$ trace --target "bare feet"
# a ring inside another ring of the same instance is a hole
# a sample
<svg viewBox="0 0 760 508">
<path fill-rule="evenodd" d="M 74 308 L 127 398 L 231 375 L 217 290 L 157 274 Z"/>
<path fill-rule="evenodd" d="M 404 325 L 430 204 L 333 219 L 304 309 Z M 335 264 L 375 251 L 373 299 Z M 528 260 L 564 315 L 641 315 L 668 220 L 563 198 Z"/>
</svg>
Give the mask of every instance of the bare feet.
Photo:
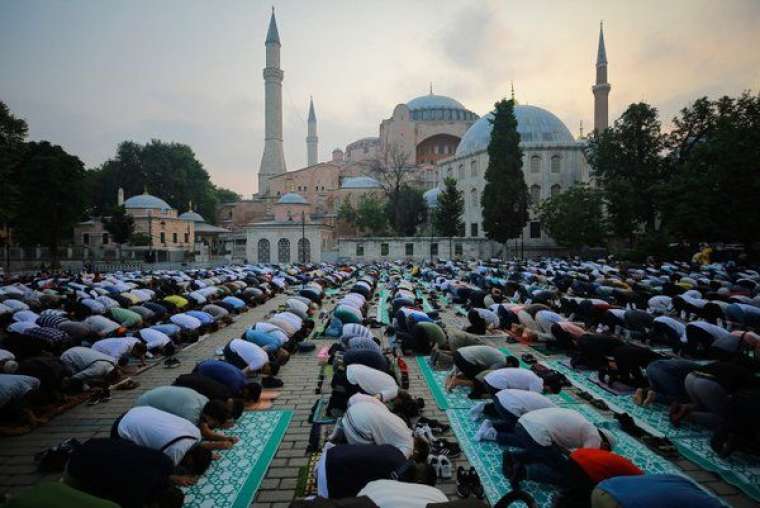
<svg viewBox="0 0 760 508">
<path fill-rule="evenodd" d="M 635 404 L 640 406 L 643 405 L 644 399 L 648 394 L 643 388 L 638 388 L 635 392 L 633 396 L 633 401 Z"/>
<path fill-rule="evenodd" d="M 652 404 L 656 401 L 657 393 L 653 390 L 649 390 L 647 393 L 645 400 L 643 402 L 643 406 L 648 406 Z"/>
</svg>

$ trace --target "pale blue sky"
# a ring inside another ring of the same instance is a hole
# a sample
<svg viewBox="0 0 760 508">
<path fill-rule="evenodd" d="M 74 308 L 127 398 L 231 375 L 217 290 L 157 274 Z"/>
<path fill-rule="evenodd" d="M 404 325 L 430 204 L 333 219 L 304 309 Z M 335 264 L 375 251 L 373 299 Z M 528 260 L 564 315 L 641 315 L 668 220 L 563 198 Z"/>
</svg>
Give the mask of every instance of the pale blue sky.
<svg viewBox="0 0 760 508">
<path fill-rule="evenodd" d="M 731 94 L 760 87 L 760 0 L 600 1 L 596 2 L 423 0 L 275 1 L 283 48 L 285 149 L 289 170 L 304 166 L 308 95 L 314 95 L 319 124 L 320 160 L 328 160 L 331 150 L 364 136 L 376 136 L 380 120 L 390 115 L 395 105 L 427 92 L 431 80 L 436 93 L 452 96 L 482 116 L 515 80 L 518 100 L 550 109 L 576 134 L 580 119 L 590 128 L 593 108 L 591 91 L 599 20 L 604 18 L 609 66 L 611 119 L 617 117 L 630 102 L 644 100 L 660 108 L 665 121 L 697 96 Z M 190 144 L 216 183 L 246 194 L 254 192 L 263 143 L 263 44 L 272 3 L 260 1 L 134 0 L 0 0 L 0 100 L 29 122 L 31 139 L 48 139 L 82 158 L 92 168 L 113 155 L 118 142 L 128 139 L 144 143 L 152 137 Z"/>
</svg>

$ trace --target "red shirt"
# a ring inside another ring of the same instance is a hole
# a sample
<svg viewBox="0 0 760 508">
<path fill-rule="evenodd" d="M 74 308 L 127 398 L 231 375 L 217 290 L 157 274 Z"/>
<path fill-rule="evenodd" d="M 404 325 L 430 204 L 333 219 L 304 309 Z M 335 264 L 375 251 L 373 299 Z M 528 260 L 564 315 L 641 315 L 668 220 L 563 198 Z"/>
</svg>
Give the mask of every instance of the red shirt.
<svg viewBox="0 0 760 508">
<path fill-rule="evenodd" d="M 571 460 L 575 461 L 588 476 L 592 482 L 597 483 L 612 477 L 642 475 L 643 471 L 626 458 L 611 452 L 599 449 L 584 448 L 575 450 L 570 456 Z"/>
</svg>

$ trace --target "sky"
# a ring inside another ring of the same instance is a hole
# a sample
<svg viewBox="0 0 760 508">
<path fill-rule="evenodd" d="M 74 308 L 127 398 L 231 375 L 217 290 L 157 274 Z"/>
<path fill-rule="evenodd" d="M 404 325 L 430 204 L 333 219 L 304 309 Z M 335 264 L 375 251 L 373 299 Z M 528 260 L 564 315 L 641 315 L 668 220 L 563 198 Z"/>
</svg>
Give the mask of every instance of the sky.
<svg viewBox="0 0 760 508">
<path fill-rule="evenodd" d="M 427 93 L 431 82 L 435 93 L 453 97 L 478 114 L 486 114 L 497 100 L 508 95 L 513 80 L 518 102 L 540 106 L 552 111 L 577 135 L 580 120 L 588 128 L 592 126 L 594 68 L 600 19 L 604 21 L 610 84 L 610 121 L 618 117 L 631 102 L 645 101 L 659 108 L 665 127 L 679 110 L 700 96 L 738 95 L 745 90 L 760 91 L 760 0 L 517 1 L 459 0 L 276 0 L 274 4 L 282 44 L 284 143 L 288 170 L 306 166 L 306 124 L 309 96 L 314 97 L 319 133 L 319 160 L 329 160 L 332 150 L 365 136 L 378 136 L 379 121 L 390 116 L 395 105 Z M 248 196 L 256 191 L 264 128 L 264 44 L 272 3 L 255 0 L 0 0 L 0 99 L 18 116 L 28 120 L 31 140 L 47 139 L 81 158 L 90 169 L 112 158 L 120 141 L 146 142 L 153 138 L 190 144 L 215 183 Z"/>
</svg>

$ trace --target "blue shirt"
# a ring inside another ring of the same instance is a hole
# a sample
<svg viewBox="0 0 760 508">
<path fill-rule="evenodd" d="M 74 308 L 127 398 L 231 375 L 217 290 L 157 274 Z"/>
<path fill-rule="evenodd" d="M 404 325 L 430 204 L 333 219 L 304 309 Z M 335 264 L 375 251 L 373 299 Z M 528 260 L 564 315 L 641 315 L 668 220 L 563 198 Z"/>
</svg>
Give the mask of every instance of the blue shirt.
<svg viewBox="0 0 760 508">
<path fill-rule="evenodd" d="M 174 324 L 169 323 L 165 324 L 160 324 L 150 327 L 161 332 L 165 334 L 170 337 L 174 337 L 179 334 L 180 330 L 181 330 L 179 326 Z"/>
<path fill-rule="evenodd" d="M 230 296 L 228 296 L 224 298 L 223 297 L 222 301 L 232 306 L 236 309 L 241 309 L 245 307 L 245 302 L 242 300 L 236 297 Z"/>
<path fill-rule="evenodd" d="M 251 342 L 259 346 L 263 349 L 268 352 L 274 351 L 278 349 L 280 345 L 280 341 L 274 335 L 261 331 L 250 328 L 243 334 L 243 339 L 249 342 Z"/>
<path fill-rule="evenodd" d="M 205 325 L 213 324 L 215 320 L 210 314 L 202 311 L 192 310 L 185 313 L 199 320 Z"/>
<path fill-rule="evenodd" d="M 237 396 L 247 384 L 247 380 L 245 375 L 240 369 L 229 363 L 219 360 L 207 360 L 198 364 L 194 372 L 201 375 L 208 377 L 230 388 Z"/>
<path fill-rule="evenodd" d="M 692 508 L 720 508 L 724 506 L 718 499 L 704 491 L 690 480 L 682 476 L 673 474 L 650 474 L 641 476 L 625 476 L 608 479 L 599 483 L 597 487 L 605 492 L 615 499 L 621 508 L 671 508 L 675 506 L 682 506 Z"/>
</svg>

